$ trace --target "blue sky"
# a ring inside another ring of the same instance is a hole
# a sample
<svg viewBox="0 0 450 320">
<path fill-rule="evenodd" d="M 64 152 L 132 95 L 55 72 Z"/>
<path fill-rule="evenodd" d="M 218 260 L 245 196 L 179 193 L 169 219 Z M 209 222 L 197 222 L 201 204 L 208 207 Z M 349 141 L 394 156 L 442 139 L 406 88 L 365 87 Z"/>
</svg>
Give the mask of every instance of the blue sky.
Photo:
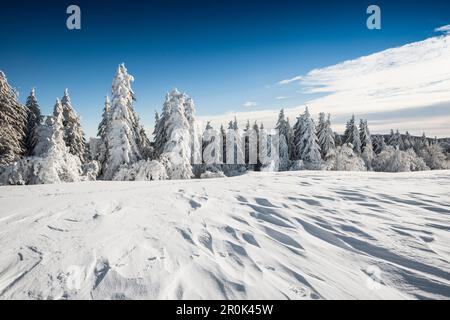
<svg viewBox="0 0 450 320">
<path fill-rule="evenodd" d="M 233 111 L 242 112 L 270 110 L 299 105 L 323 95 L 317 92 L 300 90 L 300 84 L 278 85 L 279 81 L 306 74 L 312 70 L 338 64 L 343 61 L 436 36 L 434 29 L 450 23 L 450 3 L 446 1 L 363 1 L 314 1 L 310 3 L 301 1 L 184 1 L 127 1 L 119 4 L 112 1 L 59 1 L 55 4 L 49 1 L 18 1 L 3 4 L 0 13 L 0 69 L 6 73 L 10 83 L 21 92 L 20 98 L 23 103 L 31 87 L 36 87 L 38 98 L 44 113 L 50 113 L 56 97 L 62 95 L 65 87 L 69 88 L 73 104 L 83 120 L 83 126 L 88 136 L 95 135 L 105 95 L 110 92 L 111 81 L 118 63 L 124 62 L 135 78 L 134 89 L 137 96 L 136 109 L 147 129 L 151 130 L 154 111 L 160 109 L 166 92 L 175 86 L 191 95 L 196 103 L 198 116 L 219 116 Z M 65 27 L 66 9 L 69 4 L 79 4 L 82 12 L 82 30 L 72 32 Z M 382 30 L 367 30 L 366 25 L 366 7 L 375 3 L 382 8 Z M 356 109 L 352 112 L 364 114 L 373 112 Z"/>
</svg>

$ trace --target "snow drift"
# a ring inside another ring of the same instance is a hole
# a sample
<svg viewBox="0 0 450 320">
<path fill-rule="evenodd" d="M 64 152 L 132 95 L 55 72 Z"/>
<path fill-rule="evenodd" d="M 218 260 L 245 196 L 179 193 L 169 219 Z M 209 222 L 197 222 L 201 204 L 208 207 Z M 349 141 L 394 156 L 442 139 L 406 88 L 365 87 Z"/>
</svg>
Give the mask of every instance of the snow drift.
<svg viewBox="0 0 450 320">
<path fill-rule="evenodd" d="M 308 299 L 393 299 L 450 298 L 450 192 L 450 172 L 434 171 L 395 174 L 359 172 L 304 172 L 252 173 L 234 178 L 220 179 L 140 182 L 83 182 L 68 184 L 0 187 L 0 299 L 8 299 Z"/>
</svg>

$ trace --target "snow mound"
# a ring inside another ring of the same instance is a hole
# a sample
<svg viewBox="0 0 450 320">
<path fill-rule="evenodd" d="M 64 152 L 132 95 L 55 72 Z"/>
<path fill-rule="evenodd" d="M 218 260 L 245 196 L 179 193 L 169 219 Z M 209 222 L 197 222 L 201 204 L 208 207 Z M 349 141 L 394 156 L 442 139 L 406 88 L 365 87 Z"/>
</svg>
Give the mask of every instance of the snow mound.
<svg viewBox="0 0 450 320">
<path fill-rule="evenodd" d="M 450 172 L 434 171 L 395 174 L 362 172 L 303 172 L 252 173 L 232 178 L 189 181 L 117 182 L 81 182 L 69 184 L 0 187 L 0 240 L 2 251 L 0 259 L 0 299 L 334 299 L 393 299 L 450 298 L 450 205 Z"/>
</svg>

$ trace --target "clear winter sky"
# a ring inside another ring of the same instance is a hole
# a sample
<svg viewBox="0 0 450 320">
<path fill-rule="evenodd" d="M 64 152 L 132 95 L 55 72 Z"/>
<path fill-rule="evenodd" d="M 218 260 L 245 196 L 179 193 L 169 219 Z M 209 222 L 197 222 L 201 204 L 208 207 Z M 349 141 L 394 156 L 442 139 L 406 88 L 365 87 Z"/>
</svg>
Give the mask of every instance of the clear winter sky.
<svg viewBox="0 0 450 320">
<path fill-rule="evenodd" d="M 152 130 L 154 111 L 160 109 L 166 92 L 175 86 L 193 96 L 201 120 L 212 119 L 214 124 L 225 123 L 237 112 L 240 121 L 260 119 L 268 126 L 276 119 L 276 111 L 284 106 L 292 121 L 307 102 L 315 115 L 320 111 L 332 112 L 335 130 L 341 130 L 341 126 L 351 113 L 368 118 L 373 132 L 387 132 L 390 127 L 419 134 L 424 130 L 430 135 L 450 136 L 450 36 L 447 28 L 436 29 L 450 24 L 450 0 L 398 1 L 298 1 L 235 1 L 142 1 L 16 1 L 2 2 L 0 13 L 0 69 L 5 72 L 10 83 L 20 91 L 20 100 L 24 102 L 31 87 L 37 87 L 37 95 L 44 113 L 50 113 L 56 97 L 62 96 L 64 89 L 68 86 L 75 109 L 81 115 L 83 126 L 88 136 L 95 136 L 105 97 L 110 91 L 111 81 L 118 63 L 125 62 L 129 72 L 135 76 L 134 90 L 138 100 L 135 107 L 148 131 Z M 82 30 L 72 32 L 66 28 L 66 7 L 71 4 L 80 5 L 82 14 Z M 382 30 L 368 30 L 366 26 L 366 8 L 371 4 L 380 5 L 382 13 Z M 410 45 L 403 48 L 382 52 L 387 49 Z"/>
</svg>

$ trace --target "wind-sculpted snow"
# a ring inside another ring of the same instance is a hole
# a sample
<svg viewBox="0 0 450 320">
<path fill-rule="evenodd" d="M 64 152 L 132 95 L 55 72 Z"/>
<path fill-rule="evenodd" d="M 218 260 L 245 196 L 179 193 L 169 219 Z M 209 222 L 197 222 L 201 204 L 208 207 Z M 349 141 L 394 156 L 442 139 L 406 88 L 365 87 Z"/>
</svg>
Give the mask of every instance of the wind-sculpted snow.
<svg viewBox="0 0 450 320">
<path fill-rule="evenodd" d="M 253 173 L 234 178 L 182 181 L 125 182 L 91 182 L 38 186 L 0 187 L 0 299 L 267 299 L 387 299 L 450 298 L 450 172 L 434 171 L 403 174 L 328 172 Z"/>
</svg>

